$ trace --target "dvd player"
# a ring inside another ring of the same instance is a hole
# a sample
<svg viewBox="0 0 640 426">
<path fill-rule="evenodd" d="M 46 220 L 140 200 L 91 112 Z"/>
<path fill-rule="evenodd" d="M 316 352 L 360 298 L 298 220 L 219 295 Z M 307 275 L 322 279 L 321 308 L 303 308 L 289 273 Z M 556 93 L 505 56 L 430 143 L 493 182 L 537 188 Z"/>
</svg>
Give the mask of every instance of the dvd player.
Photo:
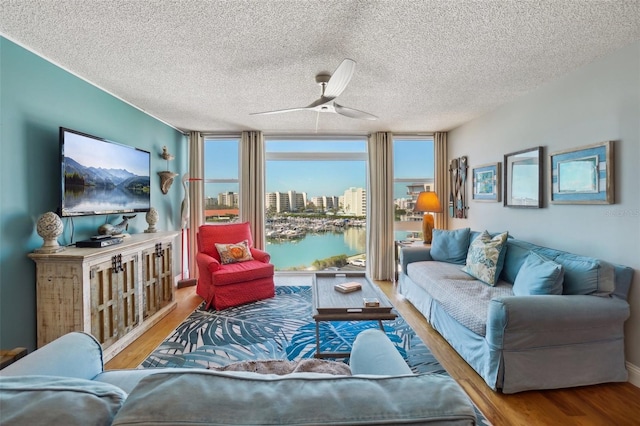
<svg viewBox="0 0 640 426">
<path fill-rule="evenodd" d="M 83 248 L 99 248 L 106 247 L 119 244 L 123 242 L 123 238 L 117 237 L 108 237 L 110 238 L 92 239 L 80 241 L 76 242 L 76 247 Z"/>
</svg>

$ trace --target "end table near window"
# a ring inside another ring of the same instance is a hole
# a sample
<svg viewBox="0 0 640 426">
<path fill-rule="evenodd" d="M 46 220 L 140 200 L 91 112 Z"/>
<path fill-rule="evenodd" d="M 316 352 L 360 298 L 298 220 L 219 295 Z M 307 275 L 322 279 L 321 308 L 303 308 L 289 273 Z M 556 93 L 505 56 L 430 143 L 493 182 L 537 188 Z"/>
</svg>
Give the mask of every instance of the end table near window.
<svg viewBox="0 0 640 426">
<path fill-rule="evenodd" d="M 394 279 L 393 282 L 395 283 L 398 281 L 399 275 L 402 269 L 400 262 L 400 252 L 403 248 L 410 247 L 430 249 L 432 244 L 426 244 L 421 240 L 396 240 L 394 243 L 394 253 L 395 259 L 394 263 L 395 267 Z"/>
<path fill-rule="evenodd" d="M 0 369 L 2 369 L 18 360 L 23 357 L 27 355 L 27 349 L 23 347 L 19 347 L 9 350 L 0 350 Z"/>
</svg>

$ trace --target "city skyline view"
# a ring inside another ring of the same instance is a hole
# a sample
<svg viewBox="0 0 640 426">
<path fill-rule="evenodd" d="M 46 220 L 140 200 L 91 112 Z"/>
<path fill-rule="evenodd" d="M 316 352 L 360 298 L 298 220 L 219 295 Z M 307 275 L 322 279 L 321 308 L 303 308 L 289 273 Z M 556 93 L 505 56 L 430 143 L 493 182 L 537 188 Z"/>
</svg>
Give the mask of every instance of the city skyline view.
<svg viewBox="0 0 640 426">
<path fill-rule="evenodd" d="M 265 183 L 267 193 L 294 191 L 307 194 L 308 198 L 326 196 L 340 196 L 350 187 L 367 188 L 367 160 L 326 160 L 326 153 L 366 153 L 367 140 L 306 140 L 266 141 L 267 153 L 294 152 L 309 156 L 309 153 L 319 152 L 318 159 L 304 160 L 266 160 Z M 422 140 L 396 140 L 394 144 L 394 179 L 422 180 L 434 177 L 433 143 L 429 137 Z M 239 162 L 228 161 L 229 158 L 239 158 L 239 146 L 238 139 L 216 140 L 208 149 L 205 143 L 205 179 L 212 177 L 219 179 L 239 179 Z M 221 182 L 205 185 L 205 197 L 217 198 L 219 192 L 239 192 L 238 184 L 234 182 Z M 406 182 L 394 184 L 394 198 L 406 198 Z M 416 147 L 420 147 L 421 152 L 416 153 Z"/>
</svg>

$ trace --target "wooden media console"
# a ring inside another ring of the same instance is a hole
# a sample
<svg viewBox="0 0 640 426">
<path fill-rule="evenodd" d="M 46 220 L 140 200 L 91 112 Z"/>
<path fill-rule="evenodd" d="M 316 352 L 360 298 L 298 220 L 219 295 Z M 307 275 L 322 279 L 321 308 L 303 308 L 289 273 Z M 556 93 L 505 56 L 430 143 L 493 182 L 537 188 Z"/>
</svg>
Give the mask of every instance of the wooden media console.
<svg viewBox="0 0 640 426">
<path fill-rule="evenodd" d="M 103 346 L 105 363 L 176 307 L 174 297 L 173 246 L 179 232 L 159 232 L 130 235 L 120 244 L 99 248 L 83 248 L 69 247 L 58 253 L 32 253 L 28 255 L 36 264 L 37 332 L 37 346 L 40 347 L 69 332 L 80 331 L 92 334 Z"/>
</svg>

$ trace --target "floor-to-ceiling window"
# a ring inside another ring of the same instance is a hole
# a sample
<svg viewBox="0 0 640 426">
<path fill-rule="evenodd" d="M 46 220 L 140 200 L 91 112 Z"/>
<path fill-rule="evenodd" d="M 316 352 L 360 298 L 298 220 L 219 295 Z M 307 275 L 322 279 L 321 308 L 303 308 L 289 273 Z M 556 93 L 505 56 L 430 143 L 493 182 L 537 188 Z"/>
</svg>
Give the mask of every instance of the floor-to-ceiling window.
<svg viewBox="0 0 640 426">
<path fill-rule="evenodd" d="M 367 157 L 367 139 L 363 137 L 265 137 L 266 176 L 265 181 L 266 249 L 271 255 L 277 270 L 363 270 L 366 263 Z M 422 213 L 414 213 L 413 208 L 419 191 L 434 190 L 434 145 L 432 136 L 395 136 L 393 140 L 395 233 L 395 239 L 421 238 Z M 205 222 L 212 223 L 236 221 L 239 215 L 239 162 L 240 140 L 239 136 L 207 136 L 204 141 L 204 196 Z"/>
<path fill-rule="evenodd" d="M 239 137 L 207 137 L 204 141 L 204 195 L 205 223 L 227 222 L 237 221 L 239 214 Z"/>
<path fill-rule="evenodd" d="M 394 201 L 395 218 L 394 227 L 396 240 L 413 239 L 422 239 L 421 228 L 423 213 L 413 212 L 418 194 L 422 191 L 434 191 L 434 147 L 433 136 L 395 136 L 393 141 L 394 163 Z"/>
<path fill-rule="evenodd" d="M 279 271 L 294 270 L 363 270 L 366 263 L 367 147 L 366 138 L 292 138 L 273 137 L 265 138 L 266 156 L 266 192 L 265 196 L 267 252 L 271 254 L 271 261 Z"/>
</svg>

